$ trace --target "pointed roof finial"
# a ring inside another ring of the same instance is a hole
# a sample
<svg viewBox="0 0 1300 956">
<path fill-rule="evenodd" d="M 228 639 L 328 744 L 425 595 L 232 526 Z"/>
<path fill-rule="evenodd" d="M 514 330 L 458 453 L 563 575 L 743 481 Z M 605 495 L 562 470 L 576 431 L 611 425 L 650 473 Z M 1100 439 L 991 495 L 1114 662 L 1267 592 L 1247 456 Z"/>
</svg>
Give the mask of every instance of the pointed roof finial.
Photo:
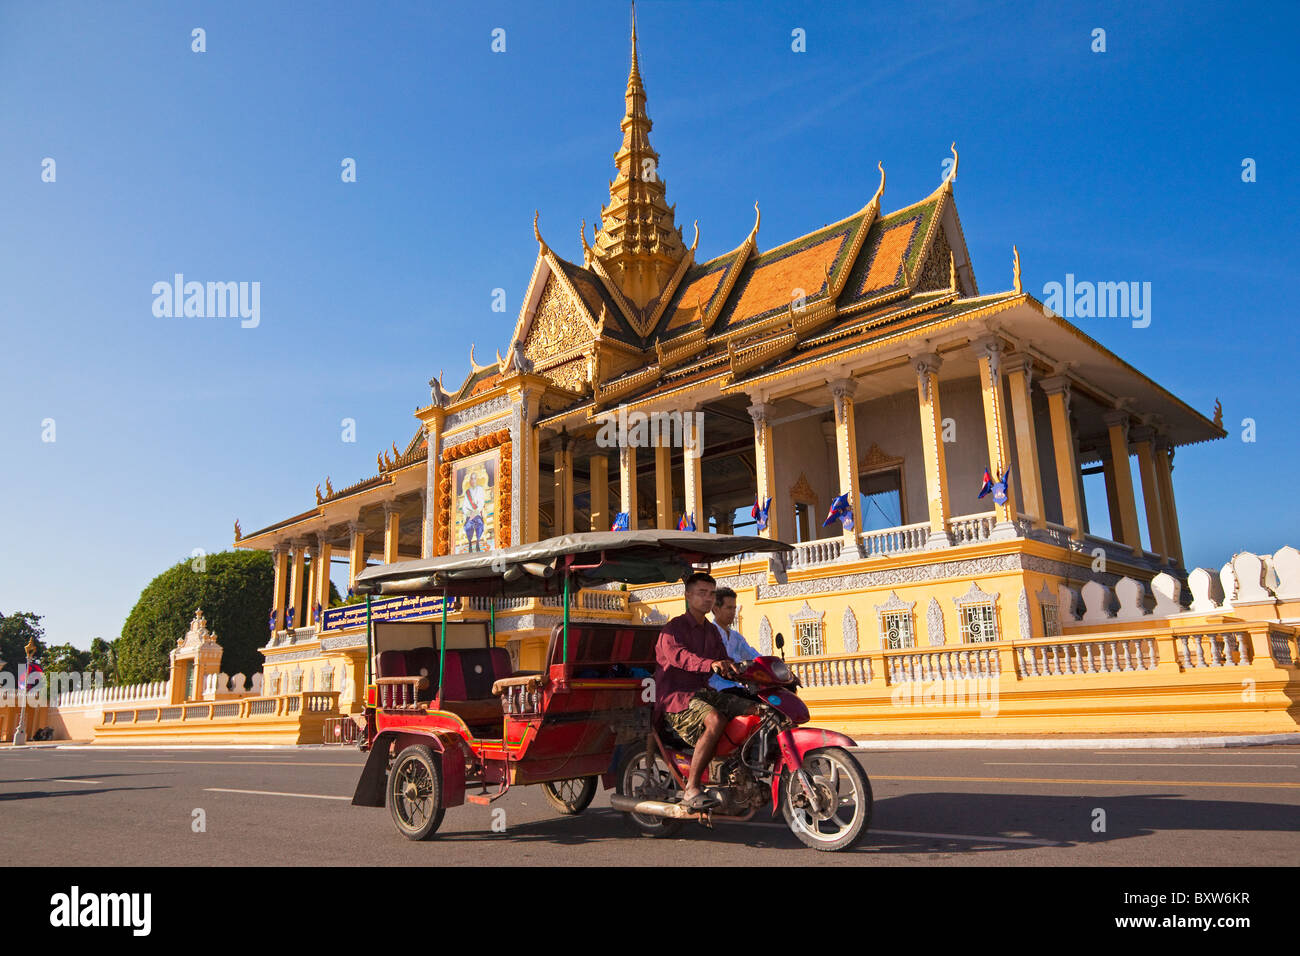
<svg viewBox="0 0 1300 956">
<path fill-rule="evenodd" d="M 1023 290 L 1022 287 L 1020 259 L 1017 248 L 1013 243 L 1013 284 L 1014 290 L 1017 294 L 1021 294 Z"/>
<path fill-rule="evenodd" d="M 873 200 L 879 199 L 883 194 L 885 186 L 886 178 L 885 172 L 883 168 L 883 163 L 878 161 L 878 169 L 880 173 L 880 180 L 878 188 L 873 198 Z"/>
<path fill-rule="evenodd" d="M 945 182 L 950 184 L 955 181 L 957 173 L 959 159 L 957 151 L 955 147 L 955 140 L 950 146 L 953 156 L 953 165 Z"/>
</svg>

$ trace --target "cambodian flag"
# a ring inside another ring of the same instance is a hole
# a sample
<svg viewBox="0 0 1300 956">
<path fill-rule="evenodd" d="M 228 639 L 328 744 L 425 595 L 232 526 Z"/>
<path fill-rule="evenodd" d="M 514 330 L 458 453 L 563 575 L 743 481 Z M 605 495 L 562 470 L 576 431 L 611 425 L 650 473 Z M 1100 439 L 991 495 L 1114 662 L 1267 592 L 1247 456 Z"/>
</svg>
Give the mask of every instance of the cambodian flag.
<svg viewBox="0 0 1300 956">
<path fill-rule="evenodd" d="M 696 525 L 693 513 L 684 514 L 679 522 L 678 531 L 696 531 Z"/>
<path fill-rule="evenodd" d="M 828 515 L 822 526 L 823 528 L 829 526 L 834 520 L 839 520 L 845 530 L 852 530 L 854 526 L 853 512 L 848 500 L 848 492 L 838 496 L 832 501 Z"/>
<path fill-rule="evenodd" d="M 1002 505 L 1006 503 L 1007 497 L 1009 470 L 1007 470 L 1002 476 L 1000 480 L 992 486 L 992 491 L 994 500 L 998 505 Z"/>
<path fill-rule="evenodd" d="M 983 471 L 982 487 L 977 497 L 981 499 L 989 494 L 993 489 L 993 480 L 987 468 Z"/>
<path fill-rule="evenodd" d="M 19 673 L 19 685 L 24 690 L 30 690 L 36 686 L 43 674 L 43 670 L 38 663 L 33 662 L 20 667 Z"/>
<path fill-rule="evenodd" d="M 765 531 L 768 525 L 768 516 L 772 498 L 768 497 L 765 504 L 760 507 L 757 497 L 751 511 L 751 516 L 756 519 L 757 527 L 757 531 Z"/>
<path fill-rule="evenodd" d="M 270 611 L 268 624 L 270 632 L 274 632 L 275 628 L 276 618 L 276 612 L 274 608 Z"/>
<path fill-rule="evenodd" d="M 629 530 L 629 513 L 625 512 L 621 512 L 617 514 L 611 527 L 611 531 L 625 531 Z"/>
</svg>

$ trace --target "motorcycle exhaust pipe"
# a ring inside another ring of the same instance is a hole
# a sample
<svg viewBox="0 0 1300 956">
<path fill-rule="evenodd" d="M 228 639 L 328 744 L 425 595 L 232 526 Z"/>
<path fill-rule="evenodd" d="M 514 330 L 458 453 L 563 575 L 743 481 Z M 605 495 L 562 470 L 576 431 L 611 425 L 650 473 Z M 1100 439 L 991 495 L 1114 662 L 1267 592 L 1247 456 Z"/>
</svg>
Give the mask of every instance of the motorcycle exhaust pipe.
<svg viewBox="0 0 1300 956">
<path fill-rule="evenodd" d="M 628 796 L 615 795 L 610 798 L 611 807 L 619 811 L 636 813 L 676 819 L 693 819 L 699 817 L 699 811 L 693 811 L 680 804 L 654 800 L 643 800 Z"/>
</svg>

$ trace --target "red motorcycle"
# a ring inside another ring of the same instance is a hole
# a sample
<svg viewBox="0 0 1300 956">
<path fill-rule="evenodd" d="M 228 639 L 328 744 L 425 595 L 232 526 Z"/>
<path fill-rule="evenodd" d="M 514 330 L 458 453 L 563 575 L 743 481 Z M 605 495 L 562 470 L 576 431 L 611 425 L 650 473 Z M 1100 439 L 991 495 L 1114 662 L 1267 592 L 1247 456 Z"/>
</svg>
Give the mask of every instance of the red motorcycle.
<svg viewBox="0 0 1300 956">
<path fill-rule="evenodd" d="M 707 810 L 689 810 L 681 801 L 693 751 L 663 723 L 652 730 L 645 747 L 626 755 L 618 772 L 618 794 L 610 799 L 612 807 L 623 812 L 633 830 L 647 837 L 670 837 L 677 833 L 685 820 L 695 819 L 707 827 L 718 821 L 747 822 L 769 801 L 774 817 L 779 808 L 789 828 L 804 844 L 817 850 L 834 851 L 852 848 L 868 830 L 874 802 L 868 776 L 846 748 L 855 746 L 853 739 L 836 732 L 802 726 L 809 718 L 809 710 L 793 691 L 800 684 L 781 657 L 767 656 L 739 664 L 739 688 L 729 689 L 757 705 L 757 712 L 730 720 L 701 782 L 720 802 Z M 783 635 L 776 635 L 777 648 L 783 649 Z"/>
</svg>

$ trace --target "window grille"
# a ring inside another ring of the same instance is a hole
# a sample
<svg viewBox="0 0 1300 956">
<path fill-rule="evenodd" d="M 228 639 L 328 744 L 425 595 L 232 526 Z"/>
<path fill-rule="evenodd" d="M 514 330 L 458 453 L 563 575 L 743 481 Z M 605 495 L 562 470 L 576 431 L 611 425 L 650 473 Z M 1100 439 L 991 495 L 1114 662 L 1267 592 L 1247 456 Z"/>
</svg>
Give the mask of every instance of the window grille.
<svg viewBox="0 0 1300 956">
<path fill-rule="evenodd" d="M 999 639 L 993 602 L 980 602 L 962 605 L 960 609 L 961 635 L 963 643 L 994 642 Z"/>
<path fill-rule="evenodd" d="M 883 612 L 881 621 L 884 637 L 884 647 L 888 650 L 896 650 L 916 647 L 911 614 L 905 611 Z"/>
<path fill-rule="evenodd" d="M 799 656 L 820 655 L 824 654 L 823 630 L 821 621 L 812 622 L 797 622 L 796 627 L 796 648 Z"/>
</svg>

